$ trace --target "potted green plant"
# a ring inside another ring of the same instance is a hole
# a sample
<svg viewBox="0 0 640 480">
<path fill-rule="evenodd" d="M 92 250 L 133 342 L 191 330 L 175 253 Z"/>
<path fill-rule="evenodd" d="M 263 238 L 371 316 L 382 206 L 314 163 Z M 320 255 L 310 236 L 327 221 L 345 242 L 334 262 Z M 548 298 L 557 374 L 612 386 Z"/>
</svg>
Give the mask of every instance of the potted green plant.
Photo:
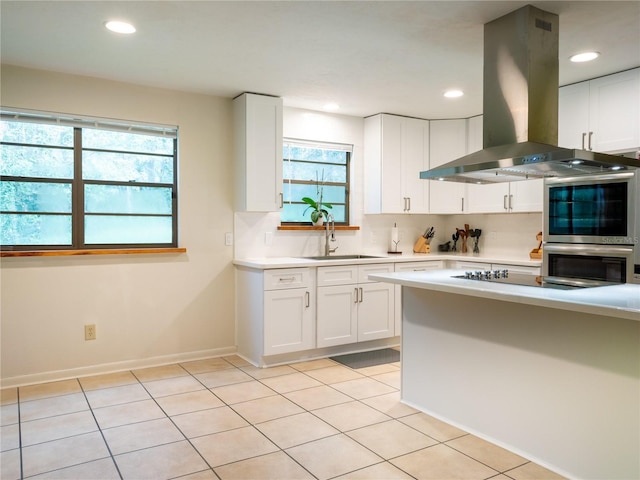
<svg viewBox="0 0 640 480">
<path fill-rule="evenodd" d="M 303 214 L 304 215 L 307 211 L 311 210 L 310 218 L 314 225 L 323 225 L 325 219 L 328 215 L 328 209 L 332 209 L 332 205 L 323 201 L 324 171 L 323 169 L 322 176 L 322 181 L 318 181 L 318 174 L 316 171 L 316 187 L 317 201 L 309 197 L 303 197 L 302 201 L 308 205 Z"/>
</svg>

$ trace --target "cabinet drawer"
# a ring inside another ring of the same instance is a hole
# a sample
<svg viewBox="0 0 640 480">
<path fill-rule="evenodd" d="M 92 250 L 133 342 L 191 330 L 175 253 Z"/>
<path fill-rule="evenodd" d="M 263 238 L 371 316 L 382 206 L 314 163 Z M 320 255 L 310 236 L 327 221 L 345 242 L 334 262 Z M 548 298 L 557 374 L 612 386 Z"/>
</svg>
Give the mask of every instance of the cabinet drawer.
<svg viewBox="0 0 640 480">
<path fill-rule="evenodd" d="M 311 279 L 310 268 L 295 268 L 293 269 L 284 269 L 264 270 L 264 290 L 274 290 L 294 288 L 301 288 L 308 287 L 312 284 Z"/>
<path fill-rule="evenodd" d="M 394 264 L 390 263 L 385 264 L 374 264 L 358 265 L 358 283 L 368 283 L 373 281 L 368 279 L 368 274 L 385 273 L 390 273 L 394 271 Z"/>
<path fill-rule="evenodd" d="M 541 267 L 525 266 L 514 265 L 498 264 L 492 264 L 492 270 L 503 270 L 505 269 L 512 273 L 540 275 Z"/>
<path fill-rule="evenodd" d="M 440 260 L 436 261 L 413 262 L 399 263 L 395 263 L 395 272 L 418 271 L 422 271 L 444 269 L 444 261 Z"/>
<path fill-rule="evenodd" d="M 484 263 L 465 261 L 455 261 L 453 265 L 454 270 L 455 269 L 478 270 L 487 270 L 491 268 L 491 263 Z"/>
<path fill-rule="evenodd" d="M 358 282 L 358 265 L 346 265 L 344 266 L 335 266 L 319 267 L 317 274 L 317 287 L 337 285 L 354 284 Z"/>
</svg>

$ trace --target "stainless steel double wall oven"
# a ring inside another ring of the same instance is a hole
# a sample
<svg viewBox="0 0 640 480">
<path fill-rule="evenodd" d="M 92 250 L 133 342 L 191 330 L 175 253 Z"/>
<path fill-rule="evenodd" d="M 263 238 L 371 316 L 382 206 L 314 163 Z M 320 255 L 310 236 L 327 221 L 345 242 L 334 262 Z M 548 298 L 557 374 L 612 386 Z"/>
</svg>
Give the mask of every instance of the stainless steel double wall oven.
<svg viewBox="0 0 640 480">
<path fill-rule="evenodd" d="M 640 283 L 640 208 L 638 204 L 640 193 L 640 174 L 634 170 L 625 172 L 549 179 L 545 180 L 544 204 L 544 228 L 543 273 L 544 277 L 555 277 L 598 284 L 621 283 Z"/>
</svg>

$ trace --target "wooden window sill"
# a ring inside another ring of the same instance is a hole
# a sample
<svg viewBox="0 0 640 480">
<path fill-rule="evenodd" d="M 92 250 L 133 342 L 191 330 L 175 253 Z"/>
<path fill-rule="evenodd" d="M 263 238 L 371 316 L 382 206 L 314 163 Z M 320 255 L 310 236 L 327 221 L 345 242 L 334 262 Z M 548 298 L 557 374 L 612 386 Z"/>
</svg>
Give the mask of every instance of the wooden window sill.
<svg viewBox="0 0 640 480">
<path fill-rule="evenodd" d="M 299 225 L 281 225 L 276 228 L 279 230 L 304 231 L 321 230 L 325 230 L 327 226 Z M 360 227 L 356 226 L 336 225 L 335 228 L 336 231 L 356 231 L 360 229 Z"/>
<path fill-rule="evenodd" d="M 65 256 L 88 255 L 115 255 L 138 254 L 159 254 L 186 253 L 186 248 L 182 247 L 174 248 L 146 248 L 104 249 L 90 249 L 68 250 L 39 250 L 17 251 L 0 251 L 0 257 L 17 257 L 40 256 Z"/>
</svg>

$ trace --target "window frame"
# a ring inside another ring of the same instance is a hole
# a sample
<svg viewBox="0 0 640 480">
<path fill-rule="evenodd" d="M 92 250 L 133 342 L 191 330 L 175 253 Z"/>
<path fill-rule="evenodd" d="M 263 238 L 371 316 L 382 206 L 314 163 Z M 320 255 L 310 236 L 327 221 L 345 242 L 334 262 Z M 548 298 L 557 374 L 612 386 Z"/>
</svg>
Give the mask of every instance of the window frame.
<svg viewBox="0 0 640 480">
<path fill-rule="evenodd" d="M 345 188 L 345 220 L 340 222 L 335 221 L 335 226 L 350 226 L 350 206 L 351 176 L 351 160 L 353 153 L 353 145 L 331 142 L 313 141 L 290 138 L 283 138 L 283 151 L 286 145 L 292 145 L 302 147 L 323 149 L 326 150 L 337 150 L 345 152 L 346 156 L 345 171 L 346 182 L 324 182 L 324 186 L 336 186 Z M 282 184 L 284 189 L 286 183 L 300 185 L 316 185 L 316 181 L 312 180 L 291 180 L 285 179 L 283 174 Z M 312 226 L 311 220 L 305 221 L 280 221 L 281 226 Z M 292 160 L 299 163 L 304 163 L 335 166 L 340 164 L 307 160 Z M 298 204 L 302 207 L 305 203 L 299 202 L 283 202 Z M 291 160 L 283 157 L 283 163 Z"/>
<path fill-rule="evenodd" d="M 73 143 L 70 147 L 1 141 L 1 145 L 55 149 L 65 149 L 73 152 L 73 178 L 59 178 L 1 175 L 0 181 L 63 184 L 71 184 L 71 213 L 40 212 L 36 214 L 71 216 L 71 244 L 28 244 L 10 245 L 0 244 L 0 252 L 47 251 L 51 250 L 64 251 L 97 250 L 172 248 L 178 248 L 178 127 L 172 126 L 132 123 L 103 119 L 18 110 L 0 107 L 2 121 L 17 121 L 73 127 Z M 172 183 L 84 179 L 82 171 L 83 151 L 125 154 L 146 155 L 157 157 L 171 158 L 173 171 Z M 85 189 L 86 185 L 129 186 L 159 188 L 171 188 L 171 215 L 145 213 L 90 213 L 85 210 Z M 171 241 L 160 243 L 87 243 L 85 236 L 85 220 L 86 216 L 171 217 Z M 92 148 L 82 148 L 82 132 L 84 128 L 160 136 L 174 140 L 171 154 Z M 1 211 L 3 215 L 25 214 L 23 212 Z"/>
</svg>

